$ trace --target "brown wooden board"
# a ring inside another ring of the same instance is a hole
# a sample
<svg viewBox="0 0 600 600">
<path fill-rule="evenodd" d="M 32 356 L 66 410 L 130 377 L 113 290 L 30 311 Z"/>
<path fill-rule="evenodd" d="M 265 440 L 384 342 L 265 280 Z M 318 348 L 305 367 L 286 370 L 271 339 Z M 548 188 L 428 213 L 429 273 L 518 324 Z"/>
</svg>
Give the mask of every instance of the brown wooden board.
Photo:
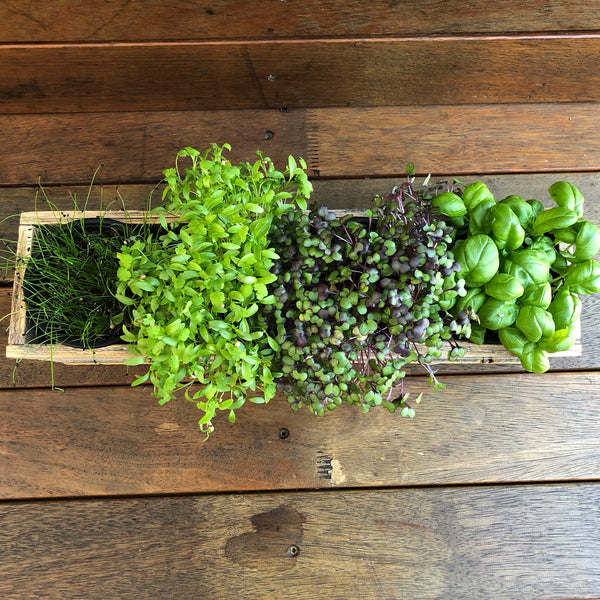
<svg viewBox="0 0 600 600">
<path fill-rule="evenodd" d="M 307 110 L 306 129 L 309 140 L 308 162 L 315 173 L 321 176 L 349 177 L 373 172 L 382 175 L 398 173 L 411 161 L 418 173 L 489 173 L 567 170 L 599 170 L 600 163 L 600 131 L 598 127 L 598 105 L 594 103 L 581 104 L 497 105 L 400 107 L 316 109 Z"/>
<path fill-rule="evenodd" d="M 455 0 L 451 2 L 440 0 L 370 0 L 367 10 L 360 0 L 305 0 L 301 2 L 277 0 L 214 0 L 200 3 L 192 0 L 135 0 L 117 3 L 100 0 L 19 0 L 19 2 L 5 2 L 0 7 L 0 42 L 180 40 L 184 39 L 354 36 L 474 33 L 479 32 L 538 32 L 600 29 L 600 19 L 595 0 L 579 0 L 536 2 L 523 2 L 519 0 L 501 0 L 491 3 L 486 0 Z"/>
<path fill-rule="evenodd" d="M 205 443 L 196 423 L 201 413 L 182 397 L 161 407 L 151 395 L 151 388 L 100 387 L 60 391 L 40 390 L 0 391 L 0 498 L 6 499 L 347 487 L 600 479 L 600 373 L 586 372 L 576 374 L 447 376 L 447 390 L 433 392 L 424 379 L 410 379 L 407 386 L 414 398 L 420 390 L 425 394 L 413 420 L 380 408 L 363 415 L 358 407 L 344 406 L 323 417 L 316 417 L 304 409 L 294 412 L 279 395 L 267 407 L 248 403 L 237 412 L 236 424 L 230 424 L 222 413 L 215 421 L 216 430 Z"/>
<path fill-rule="evenodd" d="M 335 40 L 290 42 L 283 41 L 247 46 L 259 82 L 263 82 L 264 97 L 270 107 L 384 106 L 458 104 L 597 101 L 600 96 L 600 77 L 597 66 L 600 61 L 600 37 L 595 34 L 587 36 L 472 37 L 468 38 L 445 37 L 386 40 Z"/>
<path fill-rule="evenodd" d="M 530 600 L 542 598 L 571 599 L 596 598 L 600 587 L 600 512 L 600 486 L 592 484 L 505 487 L 447 488 L 126 499 L 100 502 L 6 503 L 0 506 L 0 594 L 7 599 L 75 598 L 136 600 L 164 598 L 265 599 L 295 598 L 309 600 L 317 598 L 346 599 L 444 598 Z"/>
<path fill-rule="evenodd" d="M 280 164 L 285 164 L 289 153 L 305 154 L 306 136 L 304 124 L 305 112 L 284 113 L 274 110 L 248 110 L 241 111 L 142 112 L 28 115 L 0 115 L 0 127 L 4 136 L 4 152 L 0 151 L 0 180 L 5 184 L 49 185 L 62 183 L 88 185 L 96 170 L 101 167 L 96 179 L 99 183 L 125 183 L 156 182 L 161 179 L 164 169 L 174 166 L 177 152 L 184 146 L 192 146 L 202 150 L 212 143 L 230 143 L 233 149 L 230 155 L 232 161 L 255 160 L 257 150 L 261 150 Z"/>
<path fill-rule="evenodd" d="M 62 115 L 0 115 L 3 145 L 0 151 L 0 180 L 5 185 L 16 185 L 87 184 L 98 167 L 103 165 L 96 181 L 108 183 L 157 182 L 164 169 L 174 165 L 176 152 L 187 144 L 203 150 L 212 142 L 232 144 L 231 160 L 254 160 L 256 150 L 261 150 L 283 168 L 289 154 L 306 158 L 311 176 L 353 178 L 399 176 L 405 173 L 406 164 L 413 161 L 418 174 L 452 174 L 587 171 L 600 171 L 600 130 L 598 126 L 599 103 L 543 104 L 301 109 L 284 112 L 273 110 L 66 114 Z"/>
<path fill-rule="evenodd" d="M 0 113 L 56 113 L 114 111 L 203 110 L 348 106 L 373 106 L 596 101 L 600 96 L 600 34 L 560 35 L 546 36 L 447 37 L 396 39 L 293 40 L 250 42 L 208 42 L 127 44 L 121 43 L 66 45 L 8 45 L 0 47 Z"/>
</svg>

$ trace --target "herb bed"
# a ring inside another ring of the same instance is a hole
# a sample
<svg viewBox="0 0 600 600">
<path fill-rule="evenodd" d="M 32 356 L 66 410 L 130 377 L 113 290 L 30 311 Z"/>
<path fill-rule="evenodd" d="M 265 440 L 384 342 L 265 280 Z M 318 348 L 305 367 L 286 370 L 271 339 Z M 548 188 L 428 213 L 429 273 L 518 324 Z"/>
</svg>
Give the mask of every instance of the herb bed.
<svg viewBox="0 0 600 600">
<path fill-rule="evenodd" d="M 101 216 L 97 211 L 55 213 L 51 211 L 40 212 L 23 212 L 20 219 L 16 266 L 13 287 L 12 312 L 8 333 L 8 343 L 6 349 L 7 358 L 20 360 L 25 359 L 49 361 L 67 364 L 121 364 L 131 356 L 128 344 L 117 343 L 91 350 L 59 344 L 55 345 L 32 343 L 31 334 L 27 334 L 27 309 L 23 289 L 23 280 L 27 261 L 38 226 L 58 224 L 65 219 L 92 219 Z M 469 364 L 519 363 L 519 358 L 506 350 L 498 340 L 491 339 L 480 345 L 465 341 L 460 344 L 466 349 L 465 356 L 453 358 L 453 362 Z M 125 218 L 123 211 L 109 211 L 103 213 L 102 217 L 132 224 L 147 222 L 158 223 L 158 217 L 150 215 L 142 211 L 128 211 Z M 577 321 L 576 341 L 570 349 L 553 354 L 554 357 L 575 357 L 581 355 L 580 321 Z M 359 217 L 364 216 L 364 210 L 335 210 L 334 213 L 339 216 L 349 214 Z M 450 350 L 450 346 L 444 343 L 442 358 L 433 361 L 434 365 L 448 360 L 444 358 Z"/>
</svg>

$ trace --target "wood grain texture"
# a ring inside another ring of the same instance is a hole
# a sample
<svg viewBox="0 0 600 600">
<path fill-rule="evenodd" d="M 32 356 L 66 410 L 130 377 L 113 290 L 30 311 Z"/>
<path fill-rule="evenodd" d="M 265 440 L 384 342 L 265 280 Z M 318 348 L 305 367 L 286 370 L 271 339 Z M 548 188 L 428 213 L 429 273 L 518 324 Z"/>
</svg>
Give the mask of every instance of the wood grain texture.
<svg viewBox="0 0 600 600">
<path fill-rule="evenodd" d="M 599 485 L 573 485 L 390 490 L 131 499 L 106 501 L 0 504 L 0 591 L 7 600 L 62 598 L 153 600 L 157 598 L 278 599 L 291 596 L 302 600 L 364 598 L 376 600 L 466 598 L 473 600 L 496 598 L 514 600 L 595 598 L 600 587 Z"/>
<path fill-rule="evenodd" d="M 113 111 L 232 109 L 266 108 L 261 90 L 246 56 L 245 46 L 238 44 L 201 44 L 195 45 L 129 45 L 117 44 L 91 45 L 41 45 L 0 48 L 0 71 L 3 75 L 0 87 L 0 112 L 5 113 L 37 112 L 54 113 Z"/>
<path fill-rule="evenodd" d="M 262 87 L 269 107 L 295 107 L 434 105 L 457 104 L 597 101 L 600 97 L 600 78 L 597 67 L 600 60 L 600 37 L 594 34 L 589 36 L 525 37 L 476 37 L 466 38 L 444 37 L 385 40 L 337 40 L 289 42 L 285 41 L 247 46 L 259 82 L 266 82 L 270 73 L 278 78 Z"/>
<path fill-rule="evenodd" d="M 308 162 L 314 173 L 324 177 L 354 177 L 359 174 L 385 176 L 399 173 L 412 161 L 418 174 L 454 173 L 458 175 L 472 173 L 498 173 L 565 170 L 588 171 L 600 169 L 600 131 L 598 127 L 598 104 L 593 103 L 519 105 L 513 104 L 449 106 L 307 109 L 306 129 L 309 137 Z"/>
<path fill-rule="evenodd" d="M 66 114 L 62 115 L 0 115 L 4 143 L 0 151 L 0 180 L 4 185 L 69 184 L 88 184 L 95 170 L 102 165 L 97 181 L 101 183 L 125 183 L 158 182 L 164 169 L 173 165 L 177 151 L 186 144 L 204 150 L 211 142 L 232 144 L 231 161 L 254 160 L 256 150 L 261 150 L 283 168 L 289 154 L 307 158 L 310 176 L 349 178 L 403 176 L 407 162 L 413 162 L 419 174 L 450 174 L 586 171 L 600 171 L 600 131 L 597 126 L 600 103 L 544 104 L 301 109 L 286 111 L 269 110 Z"/>
<path fill-rule="evenodd" d="M 505 37 L 445 37 L 398 39 L 289 40 L 256 42 L 208 42 L 128 44 L 28 45 L 0 47 L 0 113 L 59 113 L 113 111 L 201 110 L 354 106 L 374 106 L 597 101 L 600 97 L 600 78 L 597 67 L 600 57 L 600 34 Z"/>
<path fill-rule="evenodd" d="M 575 31 L 600 29 L 600 20 L 595 0 L 527 2 L 516 0 L 498 0 L 493 3 L 482 0 L 452 0 L 371 0 L 366 11 L 363 1 L 355 0 L 331 0 L 325 3 L 318 0 L 291 1 L 267 0 L 257 3 L 253 0 L 213 0 L 206 2 L 191 0 L 136 0 L 115 2 L 106 0 L 20 0 L 3 3 L 0 7 L 0 42 L 20 42 L 180 40 L 187 39 L 302 37 L 342 36 L 405 35 L 446 33 Z"/>
<path fill-rule="evenodd" d="M 576 374 L 447 376 L 447 390 L 433 393 L 424 380 L 411 378 L 407 383 L 413 397 L 421 390 L 425 396 L 412 421 L 378 408 L 365 415 L 356 407 L 345 406 L 320 419 L 305 410 L 291 411 L 285 399 L 278 396 L 268 407 L 247 404 L 237 412 L 237 421 L 232 426 L 222 414 L 215 420 L 216 430 L 205 443 L 196 423 L 201 414 L 181 397 L 160 408 L 148 388 L 95 387 L 86 389 L 0 391 L 0 498 L 7 499 L 318 488 L 600 479 L 600 374 L 594 371 Z M 280 439 L 280 428 L 286 428 L 290 435 Z"/>
<path fill-rule="evenodd" d="M 19 115 L 0 115 L 0 128 L 4 134 L 5 149 L 0 158 L 0 180 L 5 184 L 47 185 L 64 183 L 88 185 L 95 171 L 101 166 L 96 181 L 100 183 L 156 182 L 161 179 L 163 170 L 174 165 L 177 152 L 186 145 L 204 149 L 214 142 L 220 144 L 229 142 L 233 148 L 230 156 L 232 161 L 255 160 L 257 150 L 261 150 L 280 164 L 286 164 L 288 153 L 305 154 L 305 111 L 286 113 L 274 110 L 249 110 L 244 111 L 137 112 L 77 114 Z"/>
</svg>

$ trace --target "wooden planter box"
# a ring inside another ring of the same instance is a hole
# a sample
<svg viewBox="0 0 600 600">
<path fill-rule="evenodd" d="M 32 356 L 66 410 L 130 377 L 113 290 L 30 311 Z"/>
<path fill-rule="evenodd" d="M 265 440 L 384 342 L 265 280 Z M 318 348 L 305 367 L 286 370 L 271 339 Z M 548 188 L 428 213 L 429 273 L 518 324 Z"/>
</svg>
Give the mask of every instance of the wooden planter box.
<svg viewBox="0 0 600 600">
<path fill-rule="evenodd" d="M 49 225 L 64 222 L 69 218 L 86 218 L 102 216 L 117 220 L 125 220 L 130 223 L 143 223 L 145 213 L 141 211 L 130 211 L 125 215 L 122 211 L 94 212 L 89 211 L 84 213 L 78 212 L 25 212 L 21 214 L 17 251 L 18 263 L 15 272 L 13 287 L 12 312 L 9 327 L 6 354 L 7 358 L 40 360 L 71 364 L 122 364 L 130 355 L 127 344 L 118 344 L 90 350 L 75 348 L 63 345 L 43 345 L 31 343 L 26 334 L 26 306 L 24 298 L 22 284 L 27 258 L 29 254 L 37 225 L 41 223 Z M 456 359 L 452 362 L 472 364 L 485 363 L 518 363 L 519 359 L 510 353 L 500 344 L 488 344 L 478 345 L 467 342 L 460 344 L 467 349 L 464 357 Z M 551 357 L 573 357 L 582 355 L 580 334 L 578 330 L 576 341 L 569 350 L 552 354 Z M 338 213 L 349 213 L 360 215 L 363 211 L 334 211 Z M 449 347 L 444 347 L 443 356 L 447 354 Z M 441 357 L 437 362 L 446 362 Z"/>
</svg>

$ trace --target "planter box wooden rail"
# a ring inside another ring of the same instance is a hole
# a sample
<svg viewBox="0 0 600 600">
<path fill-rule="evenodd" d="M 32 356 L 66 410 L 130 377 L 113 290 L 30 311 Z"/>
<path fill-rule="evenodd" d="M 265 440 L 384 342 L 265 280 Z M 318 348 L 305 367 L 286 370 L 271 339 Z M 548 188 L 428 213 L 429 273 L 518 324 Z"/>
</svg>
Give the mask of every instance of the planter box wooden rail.
<svg viewBox="0 0 600 600">
<path fill-rule="evenodd" d="M 27 325 L 26 308 L 22 284 L 27 261 L 38 224 L 52 225 L 60 223 L 72 218 L 88 218 L 102 216 L 131 223 L 141 223 L 148 220 L 146 213 L 142 211 L 130 211 L 84 212 L 59 212 L 25 212 L 21 214 L 17 250 L 18 262 L 14 277 L 12 307 L 6 351 L 7 358 L 41 360 L 69 364 L 122 364 L 130 355 L 128 345 L 118 344 L 91 350 L 75 348 L 63 345 L 48 345 L 32 343 L 27 334 Z M 465 342 L 461 344 L 467 349 L 465 356 L 453 361 L 467 364 L 518 363 L 519 359 L 504 349 L 501 344 L 489 344 L 477 345 Z M 582 352 L 580 333 L 578 330 L 576 341 L 569 350 L 553 354 L 552 357 L 569 357 L 580 356 Z M 365 211 L 353 210 L 335 210 L 337 214 L 349 214 L 361 215 Z M 445 347 L 443 356 L 447 355 L 449 347 Z M 438 362 L 447 360 L 442 358 Z"/>
</svg>

